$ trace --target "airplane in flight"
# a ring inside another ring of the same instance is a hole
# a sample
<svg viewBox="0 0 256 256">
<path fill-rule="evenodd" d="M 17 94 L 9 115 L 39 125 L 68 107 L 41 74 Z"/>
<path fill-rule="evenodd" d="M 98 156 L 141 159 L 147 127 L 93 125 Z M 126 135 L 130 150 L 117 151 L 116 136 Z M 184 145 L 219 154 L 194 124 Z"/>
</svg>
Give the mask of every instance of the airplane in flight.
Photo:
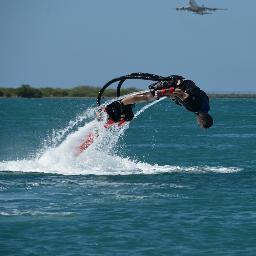
<svg viewBox="0 0 256 256">
<path fill-rule="evenodd" d="M 190 5 L 182 7 L 177 7 L 176 10 L 179 11 L 190 11 L 195 13 L 198 14 L 202 15 L 207 14 L 212 14 L 212 11 L 223 10 L 228 10 L 225 8 L 214 8 L 206 7 L 203 5 L 201 6 L 197 4 L 195 0 L 189 0 L 188 4 Z"/>
</svg>

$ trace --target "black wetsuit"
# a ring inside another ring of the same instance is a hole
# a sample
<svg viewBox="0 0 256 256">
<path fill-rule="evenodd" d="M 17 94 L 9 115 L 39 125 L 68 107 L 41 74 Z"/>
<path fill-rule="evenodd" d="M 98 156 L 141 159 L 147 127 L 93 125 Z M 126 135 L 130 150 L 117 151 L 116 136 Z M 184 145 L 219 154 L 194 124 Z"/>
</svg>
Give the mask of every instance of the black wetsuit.
<svg viewBox="0 0 256 256">
<path fill-rule="evenodd" d="M 198 113 L 199 112 L 207 113 L 210 109 L 209 103 L 209 99 L 206 93 L 203 91 L 197 86 L 196 86 L 194 82 L 190 80 L 185 80 L 176 88 L 178 88 L 185 92 L 190 96 L 184 100 L 180 100 L 179 98 L 175 98 L 175 101 L 179 104 L 183 105 L 186 109 L 192 112 Z"/>
</svg>

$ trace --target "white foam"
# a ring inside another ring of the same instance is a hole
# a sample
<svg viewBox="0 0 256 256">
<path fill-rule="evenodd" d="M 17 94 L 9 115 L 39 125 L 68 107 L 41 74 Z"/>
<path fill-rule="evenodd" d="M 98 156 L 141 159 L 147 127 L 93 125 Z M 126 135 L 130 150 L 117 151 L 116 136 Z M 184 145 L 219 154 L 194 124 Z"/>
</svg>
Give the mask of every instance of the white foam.
<svg viewBox="0 0 256 256">
<path fill-rule="evenodd" d="M 95 151 L 93 160 L 89 157 L 83 157 L 82 160 L 72 161 L 61 161 L 52 163 L 51 161 L 41 161 L 40 159 L 32 160 L 24 160 L 0 162 L 0 171 L 28 172 L 52 173 L 66 175 L 120 175 L 143 174 L 175 173 L 207 173 L 211 172 L 216 173 L 233 173 L 241 171 L 242 169 L 236 167 L 196 166 L 189 167 L 165 165 L 162 166 L 157 164 L 152 165 L 150 164 L 132 160 L 118 156 L 110 155 Z"/>
</svg>

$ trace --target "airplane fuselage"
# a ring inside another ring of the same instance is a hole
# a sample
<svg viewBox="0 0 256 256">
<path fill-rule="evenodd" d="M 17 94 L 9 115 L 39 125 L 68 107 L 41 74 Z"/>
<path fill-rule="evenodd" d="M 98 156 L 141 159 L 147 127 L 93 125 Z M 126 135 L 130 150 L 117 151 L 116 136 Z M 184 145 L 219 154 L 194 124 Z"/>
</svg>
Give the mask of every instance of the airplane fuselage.
<svg viewBox="0 0 256 256">
<path fill-rule="evenodd" d="M 211 12 L 209 11 L 224 10 L 226 9 L 212 8 L 206 7 L 202 5 L 203 6 L 199 6 L 196 2 L 195 0 L 189 0 L 189 5 L 187 6 L 181 7 L 177 7 L 176 10 L 180 10 L 189 11 L 199 14 L 203 15 L 204 14 L 211 14 Z"/>
</svg>

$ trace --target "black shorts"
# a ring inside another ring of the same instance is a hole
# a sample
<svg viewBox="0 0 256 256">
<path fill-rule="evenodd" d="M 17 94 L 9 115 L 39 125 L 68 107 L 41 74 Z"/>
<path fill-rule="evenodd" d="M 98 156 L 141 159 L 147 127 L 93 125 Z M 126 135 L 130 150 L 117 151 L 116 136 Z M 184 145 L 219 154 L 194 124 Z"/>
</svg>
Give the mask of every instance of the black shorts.
<svg viewBox="0 0 256 256">
<path fill-rule="evenodd" d="M 115 101 L 106 106 L 106 111 L 110 118 L 115 122 L 119 122 L 122 118 L 126 121 L 130 121 L 134 118 L 133 109 L 134 104 L 126 105 L 122 105 L 121 100 Z"/>
</svg>

